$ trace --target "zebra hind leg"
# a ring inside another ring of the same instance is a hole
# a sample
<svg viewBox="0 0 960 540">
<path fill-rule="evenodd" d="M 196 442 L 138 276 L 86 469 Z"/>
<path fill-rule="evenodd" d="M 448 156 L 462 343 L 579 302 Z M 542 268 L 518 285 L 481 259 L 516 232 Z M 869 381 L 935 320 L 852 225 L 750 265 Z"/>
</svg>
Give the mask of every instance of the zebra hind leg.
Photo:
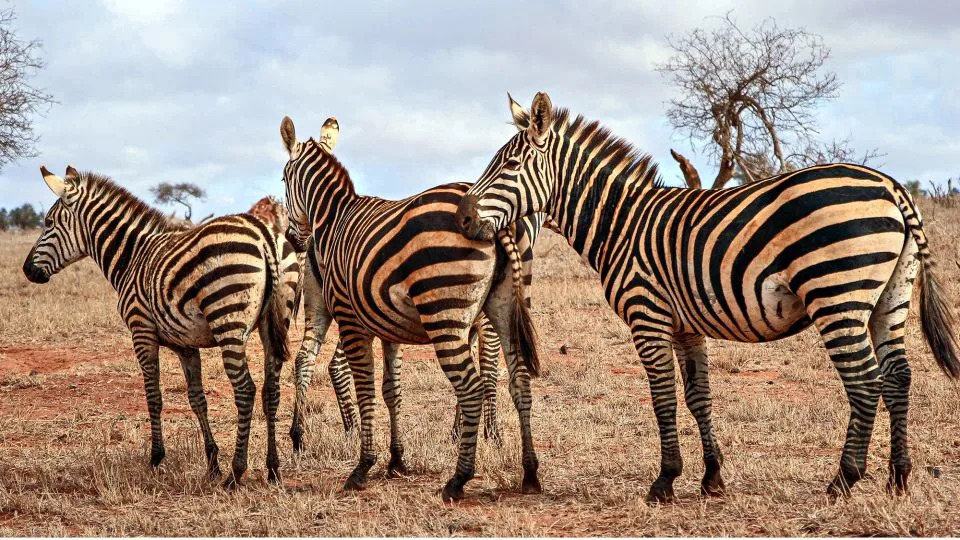
<svg viewBox="0 0 960 540">
<path fill-rule="evenodd" d="M 393 478 L 409 474 L 403 459 L 404 448 L 401 435 L 402 431 L 399 425 L 402 396 L 400 381 L 400 376 L 402 365 L 402 355 L 400 345 L 386 342 L 382 342 L 383 356 L 383 368 L 382 395 L 389 412 L 391 433 L 390 442 L 390 458 L 387 476 Z"/>
<path fill-rule="evenodd" d="M 246 344 L 240 331 L 219 336 L 221 352 L 224 368 L 233 388 L 235 404 L 237 411 L 237 434 L 235 450 L 232 461 L 232 470 L 223 484 L 224 488 L 229 489 L 235 488 L 244 474 L 247 467 L 247 451 L 256 386 L 249 371 L 245 351 Z"/>
<path fill-rule="evenodd" d="M 336 349 L 328 365 L 328 373 L 335 393 L 344 431 L 347 436 L 354 435 L 359 423 L 359 419 L 354 399 L 351 392 L 353 381 L 349 363 L 343 350 L 342 344 L 338 342 Z"/>
<path fill-rule="evenodd" d="M 207 476 L 212 480 L 219 479 L 222 473 L 218 461 L 219 449 L 214 437 L 208 418 L 208 410 L 202 383 L 202 364 L 199 350 L 195 348 L 175 350 L 179 358 L 188 387 L 188 397 L 191 408 L 196 416 L 200 426 L 204 441 L 204 446 L 207 463 Z"/>
<path fill-rule="evenodd" d="M 271 333 L 267 326 L 266 320 L 260 322 L 259 333 L 264 349 L 264 381 L 261 393 L 262 406 L 267 425 L 267 451 L 266 462 L 268 473 L 268 482 L 281 484 L 280 467 L 280 462 L 276 444 L 276 420 L 280 399 L 280 379 L 284 358 L 276 356 L 276 344 L 271 341 Z"/>
<path fill-rule="evenodd" d="M 906 492 L 912 465 L 909 455 L 907 421 L 911 380 L 911 369 L 909 365 L 904 342 L 905 324 L 913 291 L 913 283 L 921 266 L 916 256 L 917 249 L 914 241 L 907 241 L 896 268 L 879 300 L 869 323 L 869 328 L 879 364 L 882 378 L 881 395 L 890 416 L 891 449 L 888 480 L 886 486 L 888 493 L 899 494 Z"/>
<path fill-rule="evenodd" d="M 701 494 L 707 496 L 721 496 L 725 494 L 725 487 L 721 474 L 723 457 L 713 432 L 712 421 L 712 398 L 709 386 L 708 361 L 704 336 L 696 334 L 688 334 L 674 337 L 673 348 L 683 376 L 685 404 L 697 422 L 702 443 L 705 472 L 701 484 Z"/>
<path fill-rule="evenodd" d="M 499 376 L 499 363 L 501 347 L 500 339 L 491 323 L 484 317 L 479 329 L 479 335 L 478 354 L 481 378 L 483 382 L 483 403 L 484 437 L 498 447 L 502 446 L 502 437 L 497 417 L 497 388 Z"/>
<path fill-rule="evenodd" d="M 850 406 L 849 421 L 838 473 L 827 488 L 827 493 L 833 498 L 849 495 L 851 487 L 865 475 L 869 442 L 871 437 L 881 390 L 880 371 L 865 321 L 873 310 L 867 311 L 862 302 L 847 302 L 851 309 L 842 309 L 844 304 L 819 308 L 811 317 L 821 335 L 828 353 L 841 378 Z"/>
</svg>

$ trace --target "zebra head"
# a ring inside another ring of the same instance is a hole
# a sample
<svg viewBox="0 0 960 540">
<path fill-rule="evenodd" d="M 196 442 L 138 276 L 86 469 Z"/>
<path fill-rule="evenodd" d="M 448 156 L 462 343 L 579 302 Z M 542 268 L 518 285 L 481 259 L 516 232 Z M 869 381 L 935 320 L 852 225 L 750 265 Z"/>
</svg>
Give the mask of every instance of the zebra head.
<svg viewBox="0 0 960 540">
<path fill-rule="evenodd" d="M 546 93 L 540 92 L 535 95 L 530 111 L 526 110 L 508 95 L 513 122 L 518 131 L 495 155 L 482 175 L 462 199 L 458 208 L 456 220 L 461 232 L 470 239 L 492 239 L 495 233 L 518 219 L 537 212 L 543 211 L 552 188 L 553 178 L 547 163 L 547 146 L 552 135 L 553 111 L 551 100 Z"/>
<path fill-rule="evenodd" d="M 41 172 L 47 185 L 58 197 L 45 216 L 42 230 L 39 238 L 28 254 L 23 266 L 23 272 L 30 281 L 36 283 L 46 283 L 52 275 L 87 255 L 88 251 L 86 239 L 76 215 L 76 204 L 81 195 L 80 174 L 71 166 L 67 166 L 65 179 L 53 174 L 41 165 Z"/>
<path fill-rule="evenodd" d="M 282 141 L 289 155 L 289 160 L 284 169 L 285 196 L 289 221 L 286 236 L 297 251 L 305 251 L 311 232 L 311 221 L 308 215 L 306 182 L 317 174 L 312 157 L 318 152 L 331 154 L 338 141 L 339 135 L 339 123 L 335 117 L 328 118 L 323 124 L 319 141 L 311 138 L 303 142 L 297 140 L 293 121 L 286 115 L 281 122 L 280 130 Z"/>
</svg>

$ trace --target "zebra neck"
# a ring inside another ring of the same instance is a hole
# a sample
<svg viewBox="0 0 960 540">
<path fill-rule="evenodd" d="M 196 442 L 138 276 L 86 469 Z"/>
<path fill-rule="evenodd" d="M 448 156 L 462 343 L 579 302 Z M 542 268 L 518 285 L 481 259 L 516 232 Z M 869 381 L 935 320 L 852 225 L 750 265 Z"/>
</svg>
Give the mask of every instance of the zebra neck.
<svg viewBox="0 0 960 540">
<path fill-rule="evenodd" d="M 353 201 L 359 198 L 349 185 L 342 184 L 338 185 L 334 184 L 315 192 L 308 202 L 308 215 L 313 216 L 313 234 L 316 252 L 325 260 L 330 239 L 336 229 L 336 223 Z"/>
<path fill-rule="evenodd" d="M 603 274 L 612 256 L 635 228 L 633 216 L 637 201 L 653 189 L 612 176 L 606 167 L 589 173 L 578 175 L 555 174 L 555 187 L 547 202 L 546 211 L 555 221 L 573 249 L 595 270 Z M 589 170 L 590 156 L 584 156 L 580 163 L 570 163 L 555 170 L 580 171 Z"/>
<path fill-rule="evenodd" d="M 91 258 L 96 262 L 109 282 L 119 291 L 133 262 L 139 258 L 147 247 L 149 238 L 164 231 L 147 215 L 129 215 L 122 207 L 100 216 L 92 216 L 87 226 Z"/>
</svg>

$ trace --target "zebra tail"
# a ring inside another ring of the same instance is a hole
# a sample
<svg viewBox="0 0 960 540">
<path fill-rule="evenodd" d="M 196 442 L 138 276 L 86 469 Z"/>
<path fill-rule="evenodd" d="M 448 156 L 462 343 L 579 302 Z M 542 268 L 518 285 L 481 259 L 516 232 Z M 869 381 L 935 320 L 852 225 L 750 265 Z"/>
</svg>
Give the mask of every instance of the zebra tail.
<svg viewBox="0 0 960 540">
<path fill-rule="evenodd" d="M 960 379 L 960 358 L 952 309 L 936 277 L 936 264 L 931 254 L 918 209 L 907 191 L 896 183 L 901 198 L 900 205 L 907 225 L 918 247 L 922 267 L 919 275 L 920 285 L 920 312 L 922 331 L 940 369 L 951 379 Z"/>
<path fill-rule="evenodd" d="M 516 225 L 512 224 L 500 232 L 500 240 L 508 256 L 514 290 L 513 300 L 514 306 L 512 339 L 515 347 L 519 350 L 525 366 L 532 377 L 540 377 L 541 369 L 537 346 L 537 337 L 530 310 L 524 290 L 521 259 L 516 240 Z"/>
<path fill-rule="evenodd" d="M 289 360 L 290 354 L 288 334 L 290 319 L 287 313 L 287 306 L 284 300 L 284 295 L 279 292 L 283 286 L 281 266 L 275 246 L 268 246 L 272 249 L 267 249 L 268 285 L 265 295 L 266 307 L 266 314 L 265 321 L 267 325 L 267 331 L 270 338 L 270 351 L 266 351 L 275 359 L 282 363 Z M 293 309 L 296 310 L 296 302 Z M 285 238 L 282 242 L 286 242 Z"/>
</svg>

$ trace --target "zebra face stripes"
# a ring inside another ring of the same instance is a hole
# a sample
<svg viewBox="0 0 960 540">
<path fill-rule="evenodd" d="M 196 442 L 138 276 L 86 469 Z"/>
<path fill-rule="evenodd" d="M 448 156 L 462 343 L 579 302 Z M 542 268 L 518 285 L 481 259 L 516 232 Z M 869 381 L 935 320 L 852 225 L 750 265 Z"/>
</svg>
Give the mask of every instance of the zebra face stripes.
<svg viewBox="0 0 960 540">
<path fill-rule="evenodd" d="M 47 283 L 51 276 L 59 272 L 71 264 L 87 256 L 88 252 L 84 236 L 79 232 L 78 223 L 73 214 L 62 200 L 58 200 L 50 209 L 44 220 L 40 237 L 27 256 L 23 268 L 23 272 L 32 283 Z"/>
<path fill-rule="evenodd" d="M 460 204 L 458 225 L 468 237 L 484 236 L 507 220 L 545 209 L 576 251 L 600 274 L 609 304 L 629 326 L 636 349 L 647 372 L 661 441 L 661 470 L 647 497 L 653 502 L 673 499 L 673 482 L 682 470 L 676 427 L 675 357 L 681 367 L 686 405 L 699 424 L 706 473 L 700 485 L 704 494 L 724 492 L 720 469 L 722 455 L 712 430 L 711 406 L 704 336 L 752 343 L 778 339 L 815 325 L 842 381 L 850 404 L 850 417 L 839 470 L 827 490 L 834 495 L 845 494 L 865 474 L 867 452 L 879 398 L 891 412 L 891 453 L 888 486 L 892 491 L 905 491 L 911 466 L 907 448 L 906 421 L 911 375 L 904 347 L 904 327 L 915 277 L 920 280 L 921 323 L 937 364 L 949 377 L 960 378 L 960 361 L 951 311 L 936 281 L 933 262 L 917 209 L 906 190 L 889 176 L 861 166 L 838 163 L 799 170 L 728 190 L 698 190 L 661 187 L 651 160 L 595 122 L 569 118 L 567 110 L 551 113 L 549 97 L 537 94 L 526 135 L 512 137 Z M 550 119 L 548 133 L 529 131 L 538 118 Z M 533 143 L 543 140 L 542 161 L 531 158 L 541 152 Z M 511 106 L 514 118 L 523 117 Z"/>
</svg>

